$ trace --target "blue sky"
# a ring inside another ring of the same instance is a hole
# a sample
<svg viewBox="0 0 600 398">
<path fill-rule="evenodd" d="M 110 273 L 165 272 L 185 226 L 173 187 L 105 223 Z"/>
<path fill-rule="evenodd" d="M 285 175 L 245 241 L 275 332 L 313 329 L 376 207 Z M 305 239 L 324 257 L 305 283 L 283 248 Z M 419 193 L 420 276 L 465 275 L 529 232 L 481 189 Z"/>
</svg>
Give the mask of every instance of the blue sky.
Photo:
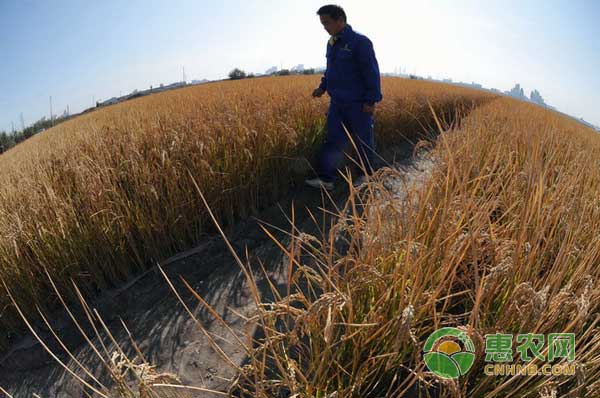
<svg viewBox="0 0 600 398">
<path fill-rule="evenodd" d="M 61 113 L 68 105 L 73 114 L 92 105 L 92 97 L 101 100 L 140 89 L 181 80 L 183 66 L 188 79 L 223 79 L 234 66 L 248 71 L 263 72 L 274 64 L 286 68 L 302 63 L 307 67 L 325 65 L 326 34 L 315 11 L 326 2 L 308 1 L 212 1 L 104 0 L 99 2 L 66 0 L 0 0 L 0 130 L 10 130 L 12 121 L 19 130 L 21 111 L 27 125 L 49 113 L 49 96 L 52 96 L 54 113 Z M 397 66 L 424 76 L 476 82 L 506 91 L 519 82 L 528 94 L 534 88 L 539 90 L 548 103 L 600 126 L 600 5 L 599 1 L 450 1 L 378 1 L 350 0 L 337 2 L 345 9 L 351 26 L 372 39 L 382 72 L 392 72 Z"/>
</svg>

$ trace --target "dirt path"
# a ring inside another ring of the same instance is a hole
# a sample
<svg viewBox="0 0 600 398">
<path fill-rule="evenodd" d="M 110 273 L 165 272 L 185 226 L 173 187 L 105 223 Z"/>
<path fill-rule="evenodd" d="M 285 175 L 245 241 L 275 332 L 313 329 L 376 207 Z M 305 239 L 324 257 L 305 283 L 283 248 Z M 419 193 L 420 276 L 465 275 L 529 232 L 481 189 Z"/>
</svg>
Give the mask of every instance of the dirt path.
<svg viewBox="0 0 600 398">
<path fill-rule="evenodd" d="M 176 374 L 183 384 L 224 390 L 234 372 L 212 349 L 201 331 L 178 301 L 159 271 L 155 268 L 136 278 L 118 290 L 107 293 L 93 304 L 123 349 L 132 356 L 134 352 L 120 319 L 124 321 L 148 362 L 158 366 L 158 371 Z M 165 263 L 164 269 L 182 296 L 209 333 L 234 341 L 225 328 L 213 319 L 185 289 L 177 276 L 182 275 L 194 289 L 237 331 L 249 327 L 234 312 L 246 315 L 253 313 L 254 306 L 245 278 L 219 235 L 207 239 L 196 248 Z M 0 362 L 0 385 L 15 397 L 31 397 L 34 392 L 43 397 L 83 397 L 81 384 L 56 363 L 35 339 L 28 337 L 21 340 Z M 261 221 L 289 232 L 290 226 L 287 220 L 293 201 L 296 212 L 296 226 L 304 232 L 319 236 L 319 229 L 329 223 L 318 208 L 322 206 L 332 211 L 333 207 L 318 191 L 302 187 L 256 217 Z M 250 218 L 236 225 L 227 235 L 243 260 L 246 247 L 252 267 L 258 267 L 259 260 L 265 265 L 273 281 L 284 281 L 282 254 L 275 244 L 262 231 L 256 218 Z M 111 385 L 106 370 L 69 319 L 64 313 L 53 323 L 67 346 L 81 362 L 104 383 Z M 412 147 L 390 149 L 384 157 L 410 182 L 426 177 L 432 162 L 424 158 L 410 159 Z M 44 340 L 72 370 L 78 366 L 60 347 L 49 333 L 43 333 Z M 246 355 L 238 345 L 222 342 L 220 347 L 235 363 L 241 363 Z M 342 206 L 348 194 L 347 187 L 339 186 L 332 195 L 337 206 Z M 87 325 L 86 331 L 91 337 L 94 333 L 80 308 L 74 308 L 78 320 Z M 307 209 L 320 216 L 319 226 L 308 216 Z M 268 286 L 264 280 L 258 282 L 262 293 L 268 296 Z M 110 352 L 114 350 L 105 333 L 100 333 Z M 285 234 L 269 228 L 279 240 L 285 241 Z M 404 187 L 397 181 L 393 181 L 400 195 Z M 205 392 L 190 396 L 212 396 Z M 98 339 L 94 338 L 95 345 L 100 347 Z"/>
</svg>

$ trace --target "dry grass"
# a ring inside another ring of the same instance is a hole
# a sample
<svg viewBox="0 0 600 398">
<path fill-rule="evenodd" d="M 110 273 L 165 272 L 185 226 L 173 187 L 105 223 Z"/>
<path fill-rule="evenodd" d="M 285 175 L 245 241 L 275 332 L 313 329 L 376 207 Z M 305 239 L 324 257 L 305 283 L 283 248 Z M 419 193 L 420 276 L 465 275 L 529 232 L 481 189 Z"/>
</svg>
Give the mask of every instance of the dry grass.
<svg viewBox="0 0 600 398">
<path fill-rule="evenodd" d="M 191 175 L 201 187 L 219 222 L 228 225 L 274 201 L 307 175 L 296 167 L 313 156 L 323 135 L 327 100 L 309 98 L 318 76 L 266 78 L 215 83 L 153 95 L 113 106 L 70 120 L 15 147 L 0 157 L 0 278 L 13 288 L 14 299 L 30 314 L 38 304 L 46 311 L 59 304 L 45 276 L 48 271 L 69 302 L 77 301 L 69 280 L 74 279 L 84 292 L 92 296 L 105 287 L 114 285 L 154 263 L 193 246 L 214 228 L 192 184 Z M 454 87 L 394 79 L 383 79 L 384 98 L 378 113 L 376 128 L 380 145 L 417 139 L 417 132 L 432 129 L 433 123 L 426 100 L 431 102 L 439 114 L 451 118 L 457 109 L 466 109 L 490 100 L 490 94 Z M 0 331 L 3 335 L 20 329 L 21 322 L 3 294 L 0 298 Z"/>
</svg>

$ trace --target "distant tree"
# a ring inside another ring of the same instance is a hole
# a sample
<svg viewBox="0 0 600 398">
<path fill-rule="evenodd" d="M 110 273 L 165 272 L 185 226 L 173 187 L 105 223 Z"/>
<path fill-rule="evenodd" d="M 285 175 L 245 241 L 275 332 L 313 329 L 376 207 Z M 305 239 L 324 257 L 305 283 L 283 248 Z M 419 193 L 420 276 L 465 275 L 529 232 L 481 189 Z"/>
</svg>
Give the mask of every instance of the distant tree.
<svg viewBox="0 0 600 398">
<path fill-rule="evenodd" d="M 0 132 L 0 153 L 2 153 L 9 149 L 10 147 L 8 144 L 9 140 L 9 136 L 5 131 L 1 131 L 3 132 Z"/>
<path fill-rule="evenodd" d="M 229 74 L 229 78 L 233 80 L 240 79 L 242 79 L 246 77 L 246 73 L 242 70 L 238 68 L 234 68 Z"/>
<path fill-rule="evenodd" d="M 22 131 L 24 138 L 27 139 L 34 135 L 36 132 L 32 125 Z"/>
<path fill-rule="evenodd" d="M 14 138 L 15 145 L 25 140 L 26 138 L 23 134 L 22 132 L 15 132 L 13 135 L 13 140 Z"/>
<path fill-rule="evenodd" d="M 252 73 L 250 73 L 245 77 L 249 78 L 253 78 L 256 76 Z"/>
<path fill-rule="evenodd" d="M 303 74 L 308 75 L 314 74 L 315 72 L 314 68 L 310 68 L 308 69 L 304 69 Z"/>
<path fill-rule="evenodd" d="M 290 75 L 290 71 L 287 69 L 283 69 L 276 73 L 281 76 L 287 75 Z"/>
</svg>

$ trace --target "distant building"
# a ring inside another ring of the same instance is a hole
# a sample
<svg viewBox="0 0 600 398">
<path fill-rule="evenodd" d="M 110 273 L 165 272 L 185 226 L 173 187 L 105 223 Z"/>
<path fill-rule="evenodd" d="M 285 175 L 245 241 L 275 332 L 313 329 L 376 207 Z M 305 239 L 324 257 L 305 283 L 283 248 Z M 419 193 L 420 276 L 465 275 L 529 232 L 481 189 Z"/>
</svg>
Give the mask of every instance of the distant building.
<svg viewBox="0 0 600 398">
<path fill-rule="evenodd" d="M 541 95 L 538 91 L 539 90 L 533 90 L 530 95 L 530 100 L 533 102 L 542 106 L 546 106 L 546 104 L 543 99 Z"/>
<path fill-rule="evenodd" d="M 297 72 L 300 73 L 304 71 L 304 64 L 299 64 L 291 68 L 292 73 L 293 72 Z"/>
<path fill-rule="evenodd" d="M 161 87 L 165 88 L 166 89 L 170 89 L 182 87 L 186 85 L 186 83 L 182 81 L 183 82 L 178 82 L 172 83 L 168 85 L 164 86 L 161 83 Z"/>
<path fill-rule="evenodd" d="M 276 73 L 278 71 L 278 67 L 276 66 L 272 66 L 272 67 L 268 69 L 265 71 L 265 75 L 270 75 Z"/>
<path fill-rule="evenodd" d="M 102 102 L 98 102 L 98 106 L 102 106 L 111 105 L 116 103 L 119 102 L 119 99 L 115 97 L 113 97 L 107 100 Z"/>
<path fill-rule="evenodd" d="M 517 83 L 510 91 L 506 91 L 505 94 L 514 98 L 524 100 L 528 100 L 528 99 L 524 94 L 524 90 L 519 86 L 521 85 Z"/>
</svg>

